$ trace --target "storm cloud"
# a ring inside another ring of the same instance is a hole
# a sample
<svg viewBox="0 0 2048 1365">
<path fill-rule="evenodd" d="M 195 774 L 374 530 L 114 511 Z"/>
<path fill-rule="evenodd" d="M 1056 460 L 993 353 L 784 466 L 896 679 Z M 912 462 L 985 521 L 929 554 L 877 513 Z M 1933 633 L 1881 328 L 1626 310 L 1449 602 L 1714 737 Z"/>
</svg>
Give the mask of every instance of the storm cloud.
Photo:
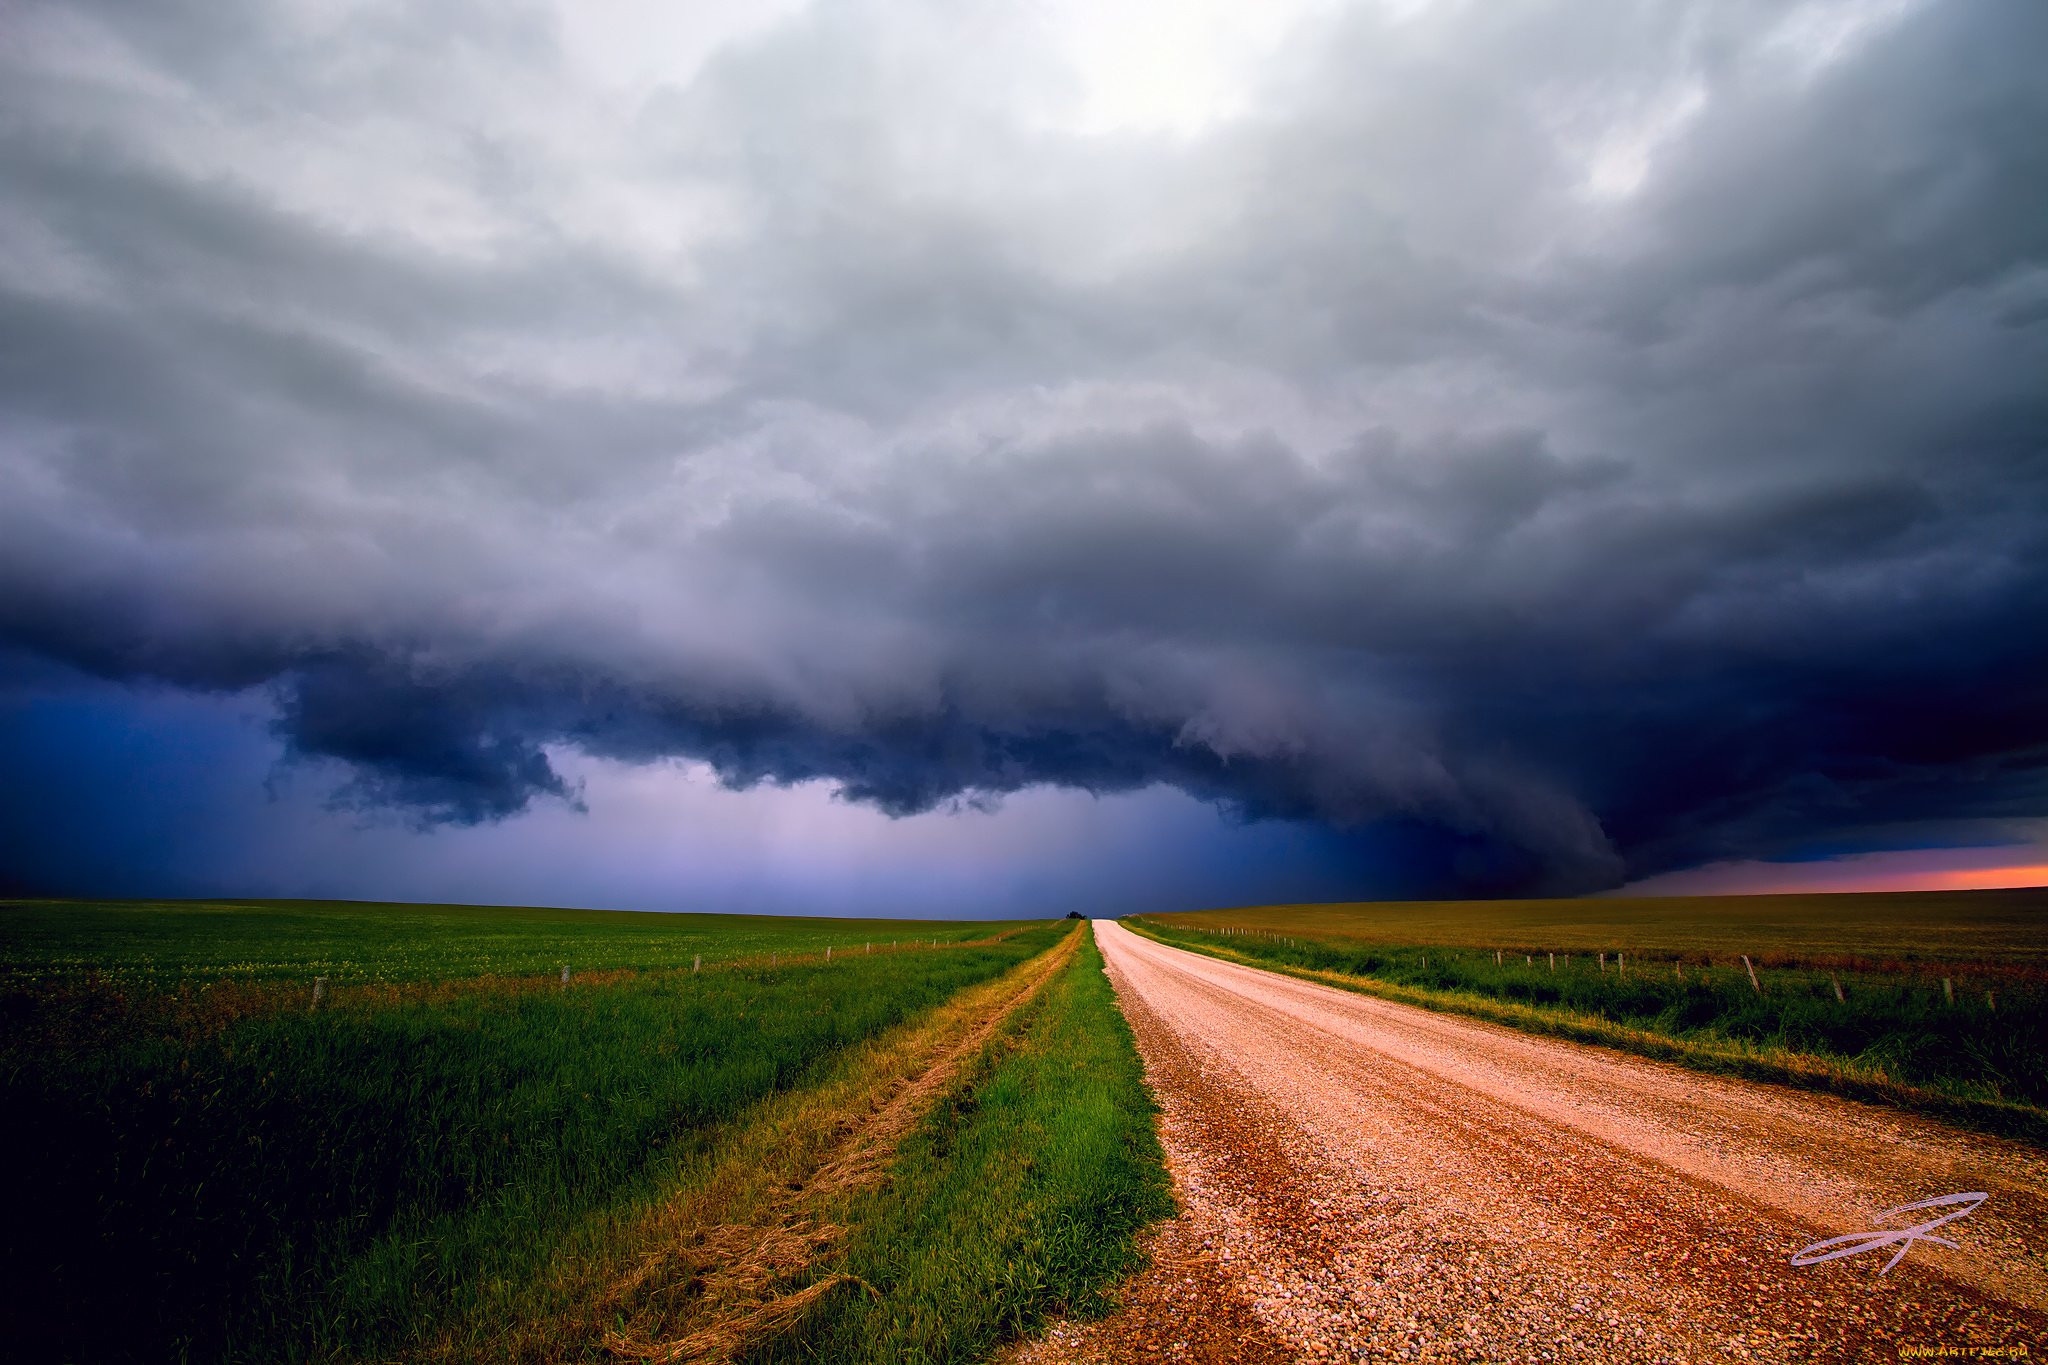
<svg viewBox="0 0 2048 1365">
<path fill-rule="evenodd" d="M 733 787 L 817 781 L 898 816 L 1053 785 L 1109 794 L 1169 785 L 1230 813 L 1409 840 L 1443 892 L 1584 891 L 1711 860 L 1973 838 L 2048 808 L 2048 10 L 2030 1 L 1305 5 L 1146 86 L 1147 29 L 1091 39 L 1057 8 L 830 1 L 639 29 L 629 8 L 476 3 L 21 3 L 0 52 L 0 650 L 118 683 L 270 695 L 284 753 L 345 766 L 334 800 L 431 824 L 490 822 L 579 795 L 550 752 L 637 764 L 698 759 Z"/>
</svg>

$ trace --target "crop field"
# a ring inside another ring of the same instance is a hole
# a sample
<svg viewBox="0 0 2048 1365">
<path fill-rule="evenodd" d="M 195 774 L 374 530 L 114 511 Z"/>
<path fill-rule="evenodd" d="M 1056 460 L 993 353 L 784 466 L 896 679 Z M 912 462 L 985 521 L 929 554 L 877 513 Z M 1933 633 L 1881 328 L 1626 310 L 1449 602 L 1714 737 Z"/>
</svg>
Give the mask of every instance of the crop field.
<svg viewBox="0 0 2048 1365">
<path fill-rule="evenodd" d="M 1311 976 L 1349 988 L 1725 1072 L 1821 1088 L 1938 1113 L 1978 1127 L 2048 1140 L 2048 892 L 2029 890 L 1900 895 L 1549 901 L 1282 907 L 1136 917 L 1126 924 L 1165 942 Z M 1655 917 L 1661 907 L 1672 908 L 1668 926 Z"/>
<path fill-rule="evenodd" d="M 38 1306 L 9 1329 L 24 1358 L 89 1361 L 386 1359 L 418 1355 L 459 1322 L 563 1277 L 564 1257 L 595 1255 L 592 1229 L 687 1183 L 763 1102 L 821 1084 L 864 1049 L 979 983 L 992 981 L 1063 940 L 1072 925 L 850 921 L 246 902 L 202 905 L 12 903 L 1 909 L 0 1155 L 9 1171 L 37 1173 L 11 1196 L 0 1269 L 16 1301 Z M 582 1358 L 572 1333 L 540 1354 Z M 316 974 L 331 980 L 317 1009 L 309 989 Z"/>
<path fill-rule="evenodd" d="M 1245 907 L 1145 917 L 1149 922 L 1190 928 L 1246 930 L 1301 939 L 1531 951 L 1692 953 L 1724 957 L 1747 954 L 1756 962 L 1817 964 L 1950 963 L 2048 970 L 2048 888 L 1979 891 L 1649 898 L 1596 897 L 1561 899 L 1360 903 Z"/>
<path fill-rule="evenodd" d="M 550 908 L 297 901 L 10 901 L 0 901 L 0 980 L 23 982 L 86 973 L 173 988 L 184 983 L 310 981 L 325 975 L 334 985 L 552 973 L 569 964 L 574 971 L 659 970 L 690 966 L 700 954 L 708 964 L 781 956 L 984 938 L 1016 925 L 984 921 L 866 920 L 743 915 L 659 914 Z"/>
</svg>

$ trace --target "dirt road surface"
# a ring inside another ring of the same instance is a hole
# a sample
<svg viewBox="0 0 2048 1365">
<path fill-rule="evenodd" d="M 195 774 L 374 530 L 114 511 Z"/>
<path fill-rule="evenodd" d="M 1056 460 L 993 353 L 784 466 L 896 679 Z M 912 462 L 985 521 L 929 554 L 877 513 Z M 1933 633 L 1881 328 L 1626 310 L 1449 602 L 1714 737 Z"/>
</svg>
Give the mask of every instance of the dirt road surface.
<svg viewBox="0 0 2048 1365">
<path fill-rule="evenodd" d="M 1162 1133 L 1186 1213 L 1160 1233 L 1154 1269 L 1134 1283 L 1126 1310 L 1101 1325 L 1064 1327 L 1025 1353 L 1023 1360 L 1869 1361 L 2048 1357 L 2048 1153 L 1833 1097 L 1698 1075 L 1677 1067 L 1377 1000 L 1164 947 L 1100 920 L 1096 934 L 1163 1108 Z M 1990 1195 L 1973 1215 L 1941 1229 L 1954 1248 L 1916 1241 L 1898 1268 L 1879 1274 L 1897 1247 L 1802 1268 L 1789 1258 L 1820 1239 L 1871 1229 L 1874 1213 L 1911 1201 L 1976 1190 Z"/>
</svg>

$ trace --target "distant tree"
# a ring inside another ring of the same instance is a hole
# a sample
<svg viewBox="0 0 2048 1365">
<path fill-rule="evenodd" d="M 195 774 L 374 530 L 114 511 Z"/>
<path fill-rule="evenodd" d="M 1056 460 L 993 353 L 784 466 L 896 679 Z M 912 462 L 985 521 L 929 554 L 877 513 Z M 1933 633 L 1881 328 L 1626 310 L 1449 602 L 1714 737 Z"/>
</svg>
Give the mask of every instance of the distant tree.
<svg viewBox="0 0 2048 1365">
<path fill-rule="evenodd" d="M 1078 911 L 1069 910 L 1064 918 L 1071 919 L 1079 919 L 1086 918 Z"/>
</svg>

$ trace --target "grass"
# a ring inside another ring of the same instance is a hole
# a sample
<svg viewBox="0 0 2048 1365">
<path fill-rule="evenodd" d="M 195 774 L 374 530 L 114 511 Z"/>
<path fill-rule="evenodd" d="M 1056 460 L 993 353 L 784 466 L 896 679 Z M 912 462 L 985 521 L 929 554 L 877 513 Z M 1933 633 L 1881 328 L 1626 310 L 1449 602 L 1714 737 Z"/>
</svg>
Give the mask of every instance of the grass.
<svg viewBox="0 0 2048 1365">
<path fill-rule="evenodd" d="M 576 909 L 307 901 L 96 901 L 0 900 L 0 979 L 30 984 L 84 973 L 173 989 L 188 983 L 305 981 L 324 975 L 336 985 L 554 973 L 567 963 L 575 971 L 666 970 L 689 966 L 700 954 L 708 964 L 769 956 L 853 951 L 869 944 L 953 943 L 982 938 L 1023 923 L 644 913 Z"/>
<path fill-rule="evenodd" d="M 1151 922 L 1200 929 L 1243 929 L 1300 938 L 1406 945 L 1500 948 L 1509 951 L 1690 953 L 1727 957 L 1746 954 L 1759 963 L 1820 966 L 1941 963 L 2048 970 L 2048 887 L 2011 890 L 1655 898 L 1602 897 L 1534 900 L 1405 902 L 1245 907 L 1145 917 Z"/>
<path fill-rule="evenodd" d="M 903 1144 L 886 1185 L 856 1195 L 837 1215 L 849 1230 L 831 1270 L 860 1277 L 872 1292 L 831 1298 L 802 1329 L 758 1348 L 745 1358 L 757 1365 L 805 1361 L 940 1365 L 983 1360 L 997 1345 L 1029 1333 L 1054 1315 L 1088 1315 L 1109 1308 L 1108 1293 L 1137 1263 L 1136 1238 L 1147 1224 L 1172 1212 L 1170 1186 L 1152 1127 L 1154 1108 L 1132 1040 L 1090 936 L 1067 969 L 984 1055 L 979 1066 Z"/>
<path fill-rule="evenodd" d="M 789 925 L 657 926 L 541 911 L 494 921 L 486 912 L 393 906 L 391 943 L 379 944 L 374 907 L 140 906 L 7 909 L 9 973 L 0 979 L 1 1160 L 36 1177 L 15 1192 L 0 1245 L 0 1277 L 33 1313 L 15 1315 L 13 1346 L 30 1357 L 81 1361 L 382 1359 L 422 1350 L 447 1324 L 548 1277 L 581 1228 L 701 1164 L 706 1146 L 763 1100 L 819 1083 L 849 1052 L 1042 951 L 1067 930 L 1044 922 L 989 943 L 987 925 L 915 925 L 954 944 L 943 951 L 781 955 L 777 966 L 760 960 L 761 943 L 808 948 L 860 924 L 816 920 Z M 610 968 L 558 980 L 488 974 L 510 962 L 546 961 L 572 941 L 581 961 L 620 963 L 682 945 L 707 948 L 705 971 Z M 271 973 L 332 959 L 339 940 L 357 972 L 313 1012 L 302 984 Z M 136 943 L 173 940 L 189 924 L 205 941 L 156 972 Z M 196 964 L 259 963 L 238 979 L 203 984 Z M 70 914 L 83 942 L 67 944 L 50 923 Z M 440 981 L 402 979 L 429 955 Z M 15 938 L 21 912 L 36 933 Z M 629 941 L 608 945 L 605 925 Z"/>
<path fill-rule="evenodd" d="M 1475 912 L 1462 936 L 1449 907 L 1395 906 L 1379 917 L 1364 907 L 1303 907 L 1297 924 L 1271 906 L 1232 924 L 1233 912 L 1147 916 L 1126 923 L 1160 940 L 1374 994 L 1718 1071 L 1818 1088 L 1943 1115 L 1975 1127 L 2048 1142 L 2048 977 L 2027 962 L 2028 943 L 1990 945 L 1990 960 L 1958 960 L 1961 946 L 1978 940 L 1985 924 L 2038 916 L 2048 897 L 1965 892 L 1965 898 L 1929 897 L 1918 906 L 1894 896 L 1839 898 L 1879 901 L 1884 914 L 1866 939 L 1850 935 L 1834 907 L 1729 904 L 1726 925 L 1708 924 L 1699 904 L 1680 907 L 1669 943 L 1659 943 L 1635 906 L 1614 914 L 1627 933 L 1588 953 L 1587 926 L 1570 920 L 1580 902 L 1523 902 Z M 1760 948 L 1758 925 L 1794 926 L 1802 913 L 1833 927 L 1807 943 L 1780 932 Z M 1433 925 L 1435 941 L 1401 943 L 1343 935 L 1340 928 L 1410 934 Z M 1730 944 L 1751 948 L 1753 978 Z M 1761 900 L 1811 902 L 1818 897 L 1769 897 Z"/>
</svg>

